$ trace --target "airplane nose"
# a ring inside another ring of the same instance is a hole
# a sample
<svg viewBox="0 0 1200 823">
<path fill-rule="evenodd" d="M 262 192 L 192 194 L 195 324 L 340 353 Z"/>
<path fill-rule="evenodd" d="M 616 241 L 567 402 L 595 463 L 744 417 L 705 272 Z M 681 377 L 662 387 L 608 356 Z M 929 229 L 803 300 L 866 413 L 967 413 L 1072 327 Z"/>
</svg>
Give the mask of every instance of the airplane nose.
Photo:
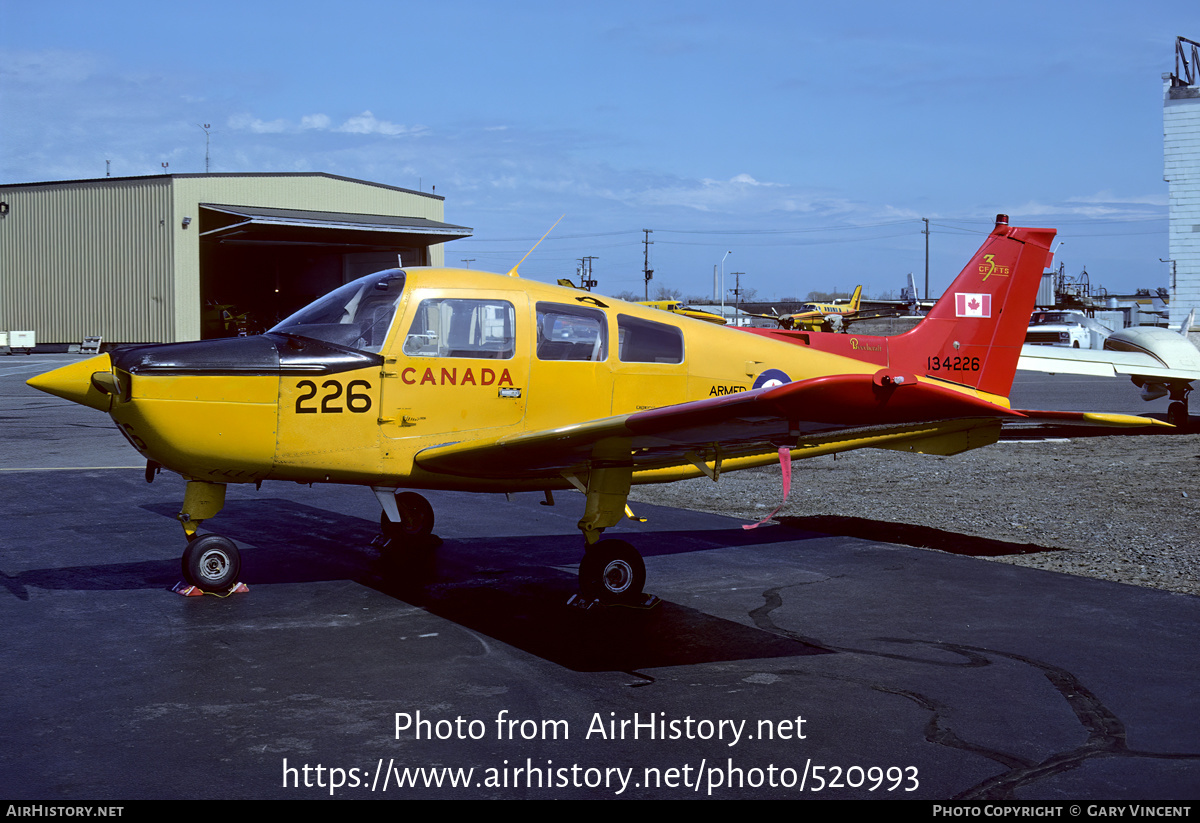
<svg viewBox="0 0 1200 823">
<path fill-rule="evenodd" d="M 27 385 L 44 392 L 108 413 L 112 399 L 112 390 L 116 385 L 109 354 L 105 353 L 88 359 L 70 364 L 34 377 L 27 381 Z"/>
</svg>

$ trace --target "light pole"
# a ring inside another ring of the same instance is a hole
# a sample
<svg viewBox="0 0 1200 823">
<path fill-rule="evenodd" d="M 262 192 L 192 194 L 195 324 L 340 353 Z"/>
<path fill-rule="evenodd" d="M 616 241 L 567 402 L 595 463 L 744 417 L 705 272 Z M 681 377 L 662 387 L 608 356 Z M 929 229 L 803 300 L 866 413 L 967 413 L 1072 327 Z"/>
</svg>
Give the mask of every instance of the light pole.
<svg viewBox="0 0 1200 823">
<path fill-rule="evenodd" d="M 210 132 L 211 124 L 207 123 L 203 124 L 195 124 L 205 132 L 206 140 L 205 174 L 209 173 L 210 157 L 209 147 L 210 143 Z"/>
<path fill-rule="evenodd" d="M 724 269 L 724 264 L 725 260 L 732 252 L 731 250 L 726 252 L 722 258 L 720 266 L 721 268 L 721 278 L 720 282 L 721 288 L 721 315 L 724 320 L 725 302 Z"/>
</svg>

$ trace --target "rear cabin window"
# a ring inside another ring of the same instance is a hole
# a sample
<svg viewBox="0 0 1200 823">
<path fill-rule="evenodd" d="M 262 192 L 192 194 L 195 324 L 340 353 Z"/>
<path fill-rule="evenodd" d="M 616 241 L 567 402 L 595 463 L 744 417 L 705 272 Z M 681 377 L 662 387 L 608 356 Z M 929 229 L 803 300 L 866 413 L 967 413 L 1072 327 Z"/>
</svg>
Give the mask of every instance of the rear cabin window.
<svg viewBox="0 0 1200 823">
<path fill-rule="evenodd" d="M 604 361 L 607 357 L 607 325 L 604 313 L 595 309 L 558 304 L 539 302 L 537 306 L 537 359 L 547 361 Z"/>
<path fill-rule="evenodd" d="M 621 314 L 618 318 L 618 355 L 621 362 L 662 363 L 675 364 L 683 362 L 684 348 L 682 332 L 677 327 Z"/>
<path fill-rule="evenodd" d="M 511 303 L 501 300 L 446 298 L 435 298 L 421 301 L 406 337 L 403 349 L 406 355 L 416 356 L 491 359 L 511 359 L 514 355 L 515 343 L 514 328 L 515 310 Z"/>
</svg>

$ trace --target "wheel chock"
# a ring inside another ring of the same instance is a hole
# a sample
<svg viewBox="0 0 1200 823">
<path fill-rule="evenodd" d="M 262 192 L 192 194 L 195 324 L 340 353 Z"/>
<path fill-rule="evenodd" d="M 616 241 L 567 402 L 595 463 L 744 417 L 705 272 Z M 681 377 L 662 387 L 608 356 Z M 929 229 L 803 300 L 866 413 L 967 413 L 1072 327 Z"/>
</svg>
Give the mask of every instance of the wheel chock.
<svg viewBox="0 0 1200 823">
<path fill-rule="evenodd" d="M 662 601 L 657 596 L 643 593 L 635 600 L 620 601 L 607 603 L 599 599 L 585 597 L 579 594 L 573 594 L 567 601 L 567 606 L 584 611 L 588 611 L 595 607 L 622 607 L 643 610 L 647 610 L 657 607 Z"/>
<path fill-rule="evenodd" d="M 249 590 L 247 585 L 240 582 L 236 584 L 224 593 L 207 592 L 203 591 L 197 587 L 181 581 L 172 588 L 173 592 L 186 597 L 193 597 L 202 596 L 208 594 L 222 598 L 237 593 L 248 593 Z"/>
</svg>

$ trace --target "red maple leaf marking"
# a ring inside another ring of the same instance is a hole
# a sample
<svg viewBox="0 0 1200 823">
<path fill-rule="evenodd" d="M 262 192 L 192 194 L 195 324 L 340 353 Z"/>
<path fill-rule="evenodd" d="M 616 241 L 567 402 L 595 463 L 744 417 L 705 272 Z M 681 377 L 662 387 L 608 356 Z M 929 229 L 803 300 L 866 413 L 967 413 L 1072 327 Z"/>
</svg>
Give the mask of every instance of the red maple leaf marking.
<svg viewBox="0 0 1200 823">
<path fill-rule="evenodd" d="M 967 303 L 968 307 L 973 311 L 979 309 L 980 305 L 979 300 L 972 298 L 968 304 Z"/>
</svg>

